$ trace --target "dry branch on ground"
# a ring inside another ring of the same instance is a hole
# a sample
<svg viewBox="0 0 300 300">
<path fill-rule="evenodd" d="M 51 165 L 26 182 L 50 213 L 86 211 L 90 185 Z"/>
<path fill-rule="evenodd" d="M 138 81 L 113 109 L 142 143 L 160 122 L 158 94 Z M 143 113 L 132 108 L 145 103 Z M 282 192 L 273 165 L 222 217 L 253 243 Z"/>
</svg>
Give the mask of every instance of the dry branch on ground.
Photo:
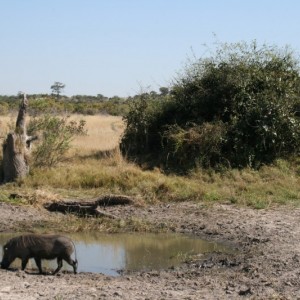
<svg viewBox="0 0 300 300">
<path fill-rule="evenodd" d="M 132 205 L 136 202 L 131 198 L 127 196 L 121 195 L 106 195 L 89 200 L 76 200 L 60 201 L 49 203 L 47 203 L 43 206 L 49 211 L 54 212 L 70 213 L 75 214 L 79 216 L 98 216 L 112 218 L 117 218 L 113 215 L 105 212 L 100 207 L 120 205 Z"/>
</svg>

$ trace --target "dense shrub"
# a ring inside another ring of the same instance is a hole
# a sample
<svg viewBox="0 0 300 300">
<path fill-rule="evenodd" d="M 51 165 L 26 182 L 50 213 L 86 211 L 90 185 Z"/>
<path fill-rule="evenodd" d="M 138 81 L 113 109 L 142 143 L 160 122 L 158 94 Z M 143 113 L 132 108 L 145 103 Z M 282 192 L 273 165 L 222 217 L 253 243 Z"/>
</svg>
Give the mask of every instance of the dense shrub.
<svg viewBox="0 0 300 300">
<path fill-rule="evenodd" d="M 37 145 L 33 150 L 32 157 L 32 163 L 34 167 L 52 167 L 56 165 L 65 159 L 65 153 L 69 150 L 71 146 L 71 142 L 76 135 L 81 135 L 86 133 L 85 128 L 85 121 L 82 120 L 78 122 L 74 121 L 70 121 L 67 117 L 59 117 L 55 116 L 45 115 L 45 116 L 38 118 L 31 119 L 28 126 L 28 130 L 29 134 L 38 134 L 39 138 Z"/>
<path fill-rule="evenodd" d="M 129 112 L 123 117 L 126 124 L 126 129 L 120 145 L 123 154 L 133 156 L 138 159 L 145 155 L 149 155 L 151 156 L 161 150 L 161 136 L 160 136 L 162 121 L 167 119 L 162 115 L 167 111 L 166 107 L 172 103 L 168 101 L 168 96 L 157 95 L 146 93 L 144 93 L 129 100 Z"/>
<path fill-rule="evenodd" d="M 121 145 L 121 150 L 136 159 L 141 159 L 141 155 L 151 160 L 155 159 L 166 166 L 188 169 L 197 165 L 208 167 L 214 167 L 222 165 L 237 167 L 249 166 L 257 167 L 265 163 L 271 163 L 274 159 L 299 153 L 300 145 L 300 128 L 299 117 L 300 87 L 299 62 L 288 48 L 281 49 L 264 45 L 259 47 L 254 42 L 249 45 L 245 43 L 219 45 L 215 53 L 209 58 L 201 59 L 189 64 L 182 76 L 176 80 L 170 92 L 170 96 L 166 97 L 163 103 L 147 103 L 142 99 L 132 107 L 125 119 L 127 126 Z"/>
<path fill-rule="evenodd" d="M 212 161 L 218 160 L 222 153 L 222 144 L 226 131 L 226 127 L 224 123 L 220 122 L 208 122 L 200 125 L 194 124 L 184 129 L 176 124 L 168 126 L 164 132 L 163 141 L 165 151 L 170 154 L 166 165 L 173 168 L 175 167 L 184 165 L 185 168 L 192 168 L 196 166 L 210 167 Z"/>
</svg>

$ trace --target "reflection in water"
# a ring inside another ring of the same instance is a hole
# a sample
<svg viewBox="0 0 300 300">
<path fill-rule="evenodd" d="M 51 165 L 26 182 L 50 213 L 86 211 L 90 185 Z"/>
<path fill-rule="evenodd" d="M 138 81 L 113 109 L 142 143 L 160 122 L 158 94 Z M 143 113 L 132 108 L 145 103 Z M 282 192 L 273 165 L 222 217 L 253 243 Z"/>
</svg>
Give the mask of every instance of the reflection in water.
<svg viewBox="0 0 300 300">
<path fill-rule="evenodd" d="M 231 250 L 223 245 L 205 241 L 192 237 L 176 234 L 111 234 L 82 233 L 69 235 L 73 240 L 76 246 L 77 258 L 79 263 L 78 268 L 78 272 L 96 272 L 114 276 L 118 275 L 117 270 L 123 269 L 126 270 L 139 270 L 162 269 L 178 265 L 185 259 L 187 255 L 204 253 L 215 251 L 228 252 Z M 2 234 L 0 237 L 0 243 L 1 247 L 0 254 L 2 259 L 2 247 L 6 241 L 16 235 L 9 234 Z M 56 268 L 56 261 L 47 262 L 43 261 L 43 266 L 50 268 Z M 17 260 L 12 267 L 20 268 L 21 262 Z M 36 268 L 34 261 L 28 264 L 29 268 Z M 64 262 L 64 269 L 71 270 L 73 269 Z"/>
</svg>

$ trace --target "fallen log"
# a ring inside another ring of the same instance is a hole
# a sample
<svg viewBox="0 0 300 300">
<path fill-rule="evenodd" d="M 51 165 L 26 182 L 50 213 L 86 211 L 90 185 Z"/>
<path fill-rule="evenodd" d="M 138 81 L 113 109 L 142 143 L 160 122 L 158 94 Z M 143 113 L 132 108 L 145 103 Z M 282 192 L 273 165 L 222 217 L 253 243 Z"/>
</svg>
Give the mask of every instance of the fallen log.
<svg viewBox="0 0 300 300">
<path fill-rule="evenodd" d="M 100 197 L 89 200 L 83 200 L 59 201 L 45 204 L 44 207 L 48 210 L 52 212 L 56 212 L 69 213 L 75 214 L 79 216 L 98 216 L 112 218 L 117 218 L 113 214 L 107 213 L 99 208 L 100 206 L 105 207 L 105 206 L 126 205 L 130 205 L 134 204 L 134 200 L 128 196 L 120 195 L 106 195 Z"/>
<path fill-rule="evenodd" d="M 70 202 L 59 201 L 61 202 L 56 202 L 48 204 L 45 204 L 44 207 L 48 210 L 52 212 L 72 213 L 74 213 L 82 215 L 94 215 L 97 207 L 98 206 L 93 203 L 90 205 L 83 204 L 79 202 L 74 202 L 68 203 Z"/>
</svg>

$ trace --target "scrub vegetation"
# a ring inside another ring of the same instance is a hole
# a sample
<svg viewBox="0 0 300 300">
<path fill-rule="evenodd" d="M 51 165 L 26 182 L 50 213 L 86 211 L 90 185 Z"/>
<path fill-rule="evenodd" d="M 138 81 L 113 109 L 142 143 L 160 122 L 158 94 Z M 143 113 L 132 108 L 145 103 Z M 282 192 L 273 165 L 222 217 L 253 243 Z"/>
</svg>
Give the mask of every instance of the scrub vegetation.
<svg viewBox="0 0 300 300">
<path fill-rule="evenodd" d="M 173 201 L 190 201 L 203 202 L 208 204 L 217 202 L 224 203 L 233 203 L 250 206 L 257 208 L 263 208 L 278 204 L 288 203 L 298 205 L 300 198 L 300 160 L 296 158 L 275 160 L 272 164 L 263 166 L 259 169 L 254 169 L 249 167 L 241 169 L 225 169 L 221 171 L 216 171 L 212 169 L 196 169 L 185 175 L 167 174 L 157 167 L 151 170 L 145 170 L 140 166 L 123 158 L 118 148 L 118 143 L 122 135 L 124 124 L 121 117 L 97 116 L 81 116 L 87 127 L 87 135 L 77 135 L 71 143 L 73 147 L 67 152 L 64 160 L 54 167 L 33 167 L 27 177 L 21 181 L 3 185 L 1 193 L 2 201 L 36 205 L 43 204 L 44 202 L 66 198 L 90 198 L 105 194 L 123 194 L 136 197 L 150 204 Z M 15 198 L 9 198 L 10 194 L 22 195 L 21 199 Z M 70 116 L 76 120 L 80 116 Z M 94 141 L 89 145 L 88 140 Z"/>
<path fill-rule="evenodd" d="M 118 97 L 108 98 L 101 95 L 86 98 L 79 96 L 68 98 L 61 95 L 58 100 L 44 94 L 30 99 L 30 118 L 28 126 L 32 132 L 39 131 L 41 137 L 33 147 L 32 166 L 29 176 L 15 183 L 4 184 L 1 188 L 1 201 L 11 201 L 37 205 L 46 199 L 87 198 L 107 194 L 124 194 L 141 199 L 146 203 L 193 201 L 207 203 L 231 203 L 259 208 L 264 208 L 277 204 L 300 204 L 300 162 L 299 158 L 300 140 L 300 85 L 299 62 L 290 50 L 266 46 L 258 47 L 254 41 L 253 44 L 222 44 L 211 57 L 190 62 L 185 70 L 170 88 L 161 88 L 159 93 L 151 92 L 124 99 Z M 2 96 L 0 100 L 1 121 L 0 134 L 4 138 L 12 124 L 15 100 Z M 10 198 L 11 194 L 24 195 L 20 198 Z M 48 117 L 42 116 L 40 112 L 49 113 Z M 40 196 L 35 198 L 36 191 L 40 191 Z M 89 106 L 92 111 L 85 111 Z"/>
</svg>

